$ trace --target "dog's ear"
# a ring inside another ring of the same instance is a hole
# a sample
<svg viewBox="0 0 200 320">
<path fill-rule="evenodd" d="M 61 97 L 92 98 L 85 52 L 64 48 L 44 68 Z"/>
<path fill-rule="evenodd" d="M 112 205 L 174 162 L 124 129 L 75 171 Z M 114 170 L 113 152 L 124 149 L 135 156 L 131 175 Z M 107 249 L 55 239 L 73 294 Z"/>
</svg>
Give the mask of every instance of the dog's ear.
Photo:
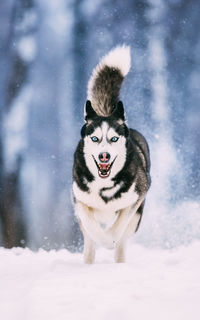
<svg viewBox="0 0 200 320">
<path fill-rule="evenodd" d="M 114 109 L 112 113 L 112 117 L 113 116 L 117 119 L 119 119 L 123 121 L 125 121 L 124 109 L 122 101 L 119 101 Z"/>
<path fill-rule="evenodd" d="M 91 101 L 89 100 L 86 101 L 85 110 L 85 121 L 91 120 L 95 118 L 96 116 L 97 118 L 97 115 L 93 108 L 92 109 Z"/>
</svg>

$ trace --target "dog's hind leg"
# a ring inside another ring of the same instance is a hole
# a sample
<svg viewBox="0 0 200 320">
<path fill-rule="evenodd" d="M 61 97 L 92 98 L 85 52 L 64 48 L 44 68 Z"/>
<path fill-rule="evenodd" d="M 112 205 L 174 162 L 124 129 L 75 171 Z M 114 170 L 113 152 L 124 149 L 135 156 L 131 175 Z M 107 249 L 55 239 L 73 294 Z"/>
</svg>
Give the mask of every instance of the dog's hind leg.
<svg viewBox="0 0 200 320">
<path fill-rule="evenodd" d="M 119 263 L 124 262 L 125 262 L 125 250 L 127 238 L 131 236 L 133 232 L 137 232 L 138 228 L 139 227 L 143 211 L 145 201 L 142 202 L 142 203 L 135 214 L 134 215 L 129 223 L 122 239 L 116 244 L 115 249 L 115 262 Z"/>
<path fill-rule="evenodd" d="M 136 233 L 140 225 L 142 217 L 144 207 L 145 203 L 145 199 L 140 206 L 137 211 L 138 216 L 139 216 L 138 222 L 136 227 L 135 231 Z"/>
<path fill-rule="evenodd" d="M 125 262 L 125 247 L 126 241 L 121 240 L 121 241 L 117 243 L 115 247 L 114 258 L 116 263 L 121 263 Z"/>
</svg>

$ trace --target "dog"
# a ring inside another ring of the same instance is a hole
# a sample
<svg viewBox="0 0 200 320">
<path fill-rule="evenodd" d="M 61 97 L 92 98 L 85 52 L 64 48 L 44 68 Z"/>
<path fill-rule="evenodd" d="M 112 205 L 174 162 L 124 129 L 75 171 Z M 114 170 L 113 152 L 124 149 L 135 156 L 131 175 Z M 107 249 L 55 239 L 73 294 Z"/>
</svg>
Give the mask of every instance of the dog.
<svg viewBox="0 0 200 320">
<path fill-rule="evenodd" d="M 128 128 L 125 117 L 123 103 L 119 98 L 120 88 L 124 78 L 129 71 L 131 62 L 130 53 L 130 47 L 123 45 L 115 48 L 102 58 L 94 70 L 88 83 L 88 95 L 85 107 L 85 123 L 81 130 L 81 137 L 74 155 L 73 176 L 73 192 L 75 215 L 77 216 L 84 239 L 84 262 L 88 264 L 94 263 L 95 257 L 95 250 L 96 244 L 109 249 L 114 249 L 115 262 L 125 262 L 125 249 L 127 240 L 132 234 L 138 230 L 142 216 L 146 195 L 151 183 L 150 172 L 150 157 L 148 144 L 142 134 L 135 130 Z"/>
</svg>

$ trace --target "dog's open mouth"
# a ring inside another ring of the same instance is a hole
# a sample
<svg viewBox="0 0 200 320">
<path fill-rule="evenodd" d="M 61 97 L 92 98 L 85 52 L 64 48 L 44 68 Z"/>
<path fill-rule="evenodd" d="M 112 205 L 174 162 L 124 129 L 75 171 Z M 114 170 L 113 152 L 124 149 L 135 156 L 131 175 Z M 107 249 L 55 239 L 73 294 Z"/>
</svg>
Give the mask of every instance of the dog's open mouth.
<svg viewBox="0 0 200 320">
<path fill-rule="evenodd" d="M 111 164 L 107 163 L 99 163 L 98 166 L 99 171 L 98 169 L 99 176 L 102 178 L 105 178 L 109 176 L 110 174 L 110 170 L 111 172 L 110 167 L 111 169 Z"/>
<path fill-rule="evenodd" d="M 115 156 L 114 160 L 110 163 L 97 163 L 97 162 L 94 156 L 93 157 L 93 158 L 97 167 L 98 171 L 99 177 L 103 178 L 107 178 L 110 174 L 112 166 L 116 158 Z"/>
</svg>

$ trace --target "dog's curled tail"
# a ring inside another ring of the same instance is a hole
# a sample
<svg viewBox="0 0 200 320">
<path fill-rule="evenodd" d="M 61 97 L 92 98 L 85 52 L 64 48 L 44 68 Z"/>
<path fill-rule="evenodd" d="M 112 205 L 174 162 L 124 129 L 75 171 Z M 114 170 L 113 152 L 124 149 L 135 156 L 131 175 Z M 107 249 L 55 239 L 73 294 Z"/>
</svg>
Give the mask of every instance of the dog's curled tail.
<svg viewBox="0 0 200 320">
<path fill-rule="evenodd" d="M 130 47 L 123 45 L 124 46 L 119 46 L 111 50 L 108 54 L 104 56 L 94 70 L 89 80 L 88 85 L 88 100 L 90 100 L 94 109 L 98 115 L 103 116 L 108 116 L 112 113 L 113 109 L 116 105 L 119 100 L 119 95 L 122 82 L 124 78 L 128 73 L 130 69 L 131 63 L 130 51 Z"/>
</svg>

